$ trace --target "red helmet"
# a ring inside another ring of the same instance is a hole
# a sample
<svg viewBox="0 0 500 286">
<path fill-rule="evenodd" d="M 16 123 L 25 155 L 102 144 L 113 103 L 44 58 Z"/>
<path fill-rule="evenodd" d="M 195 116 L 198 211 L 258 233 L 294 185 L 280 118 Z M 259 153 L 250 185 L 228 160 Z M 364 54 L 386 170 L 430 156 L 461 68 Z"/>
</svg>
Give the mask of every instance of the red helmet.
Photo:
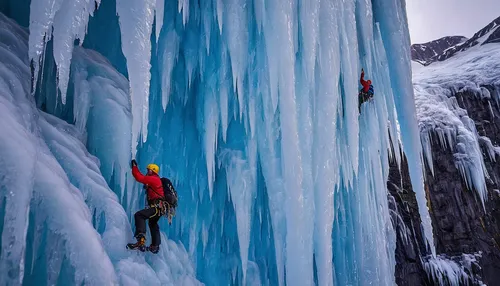
<svg viewBox="0 0 500 286">
<path fill-rule="evenodd" d="M 371 81 L 371 80 L 367 80 L 367 82 L 370 86 L 372 82 Z"/>
</svg>

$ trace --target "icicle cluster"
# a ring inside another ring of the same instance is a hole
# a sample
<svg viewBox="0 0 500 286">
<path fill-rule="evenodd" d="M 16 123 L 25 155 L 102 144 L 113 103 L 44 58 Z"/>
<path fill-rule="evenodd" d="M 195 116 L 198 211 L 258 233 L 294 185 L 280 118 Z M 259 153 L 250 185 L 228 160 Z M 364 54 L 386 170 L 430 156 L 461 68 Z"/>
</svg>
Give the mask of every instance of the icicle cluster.
<svg viewBox="0 0 500 286">
<path fill-rule="evenodd" d="M 450 258 L 442 255 L 432 257 L 432 256 L 424 258 L 424 268 L 430 280 L 439 285 L 453 286 L 466 285 L 484 285 L 473 272 L 473 267 L 479 267 L 477 260 L 481 257 L 481 253 L 475 254 L 463 254 L 460 256 Z"/>
<path fill-rule="evenodd" d="M 104 58 L 96 53 L 75 47 L 66 108 L 56 115 L 62 117 L 66 114 L 72 114 L 67 120 L 76 124 L 72 126 L 61 119 L 37 109 L 34 98 L 30 95 L 30 73 L 28 53 L 28 35 L 26 31 L 0 13 L 0 102 L 0 161 L 5 167 L 0 172 L 0 221 L 2 236 L 0 243 L 0 267 L 3 271 L 0 280 L 1 285 L 41 284 L 88 285 L 134 285 L 138 284 L 167 285 L 201 285 L 195 278 L 194 268 L 183 246 L 169 240 L 163 235 L 163 248 L 156 258 L 166 263 L 152 263 L 126 250 L 124 246 L 132 237 L 131 226 L 126 212 L 110 186 L 117 186 L 124 191 L 126 178 L 124 170 L 130 159 L 130 134 L 131 120 L 127 80 L 109 65 Z M 44 104 L 56 101 L 48 95 Z M 97 157 L 90 154 L 88 150 L 92 151 Z"/>
<path fill-rule="evenodd" d="M 231 235 L 237 234 L 239 263 L 229 263 L 233 279 L 245 280 L 264 233 L 272 234 L 274 254 L 266 254 L 266 264 L 258 263 L 261 274 L 281 285 L 311 285 L 316 280 L 321 285 L 376 281 L 382 284 L 392 282 L 394 261 L 391 255 L 394 243 L 385 187 L 388 174 L 388 157 L 395 155 L 398 163 L 400 138 L 392 82 L 397 81 L 403 113 L 416 115 L 411 108 L 412 92 L 409 61 L 399 68 L 406 82 L 391 74 L 387 53 L 402 54 L 402 50 L 388 50 L 384 42 L 393 41 L 396 46 L 407 36 L 405 19 L 399 19 L 401 39 L 385 38 L 369 4 L 329 1 L 259 1 L 192 1 L 166 2 L 161 11 L 163 21 L 152 63 L 149 136 L 139 154 L 145 162 L 162 162 L 164 173 L 173 178 L 182 191 L 179 219 L 173 234 L 189 245 L 189 250 L 194 256 L 199 242 L 202 246 L 202 257 L 197 262 L 201 277 L 216 284 L 226 280 L 209 273 L 203 260 L 219 261 L 221 246 L 234 243 Z M 376 100 L 363 105 L 359 115 L 357 95 L 361 66 L 376 85 Z M 405 136 L 418 134 L 415 115 L 404 122 Z M 422 191 L 420 204 L 427 232 L 432 235 L 422 188 L 415 188 Z M 420 161 L 415 159 L 412 168 L 413 181 L 422 185 Z M 419 144 L 411 144 L 404 148 L 416 158 L 421 158 Z M 253 226 L 265 223 L 272 226 L 271 233 Z M 393 2 L 387 9 L 402 11 L 398 3 Z M 360 274 L 353 270 L 361 265 L 366 269 Z M 391 143 L 397 151 L 393 154 L 388 151 Z M 224 250 L 225 255 L 233 255 L 232 251 Z M 263 197 L 268 203 L 261 206 Z"/>
<path fill-rule="evenodd" d="M 197 264 L 197 274 L 209 284 L 216 285 L 256 280 L 255 271 L 260 270 L 261 280 L 281 285 L 333 285 L 377 283 L 383 285 L 393 283 L 394 257 L 394 237 L 387 202 L 388 157 L 395 156 L 398 163 L 400 141 L 410 163 L 409 167 L 427 238 L 432 246 L 432 232 L 422 184 L 421 156 L 410 75 L 409 40 L 404 8 L 399 1 L 369 2 L 318 0 L 259 0 L 209 1 L 115 0 L 120 30 L 109 33 L 120 33 L 130 83 L 132 156 L 140 159 L 141 167 L 150 162 L 158 162 L 164 175 L 173 179 L 181 197 L 177 220 L 170 230 L 170 235 L 182 241 Z M 72 13 L 61 13 L 70 0 L 38 0 L 31 3 L 30 58 L 38 64 L 54 27 L 54 50 L 61 93 L 66 87 L 73 41 L 81 38 L 93 6 L 82 0 L 67 9 Z M 375 85 L 375 98 L 358 108 L 358 81 L 361 67 Z M 125 164 L 130 154 L 117 158 L 100 153 L 99 157 L 107 165 L 105 174 L 122 174 Z M 138 208 L 140 199 L 131 184 L 128 192 L 120 197 L 132 208 Z M 102 115 L 101 119 L 121 128 L 128 123 L 122 111 L 115 119 Z M 75 114 L 78 127 L 84 126 L 87 100 Z M 98 141 L 94 150 L 106 150 L 104 141 Z M 129 140 L 124 128 L 116 138 Z M 86 77 L 79 64 L 74 71 L 79 76 Z M 80 87 L 85 91 L 88 84 L 84 81 Z M 48 12 L 40 16 L 32 10 Z M 117 95 L 126 90 L 121 85 Z M 391 144 L 395 150 L 394 154 L 389 152 Z M 119 143 L 120 153 L 126 149 Z"/>
</svg>

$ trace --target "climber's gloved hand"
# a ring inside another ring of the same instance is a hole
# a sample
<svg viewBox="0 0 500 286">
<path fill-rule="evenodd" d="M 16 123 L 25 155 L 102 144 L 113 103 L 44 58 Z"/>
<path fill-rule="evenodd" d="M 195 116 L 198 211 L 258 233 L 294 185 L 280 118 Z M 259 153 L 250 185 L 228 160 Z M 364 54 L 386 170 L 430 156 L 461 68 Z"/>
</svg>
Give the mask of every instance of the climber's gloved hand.
<svg viewBox="0 0 500 286">
<path fill-rule="evenodd" d="M 131 162 L 131 167 L 137 166 L 137 163 L 135 159 L 134 158 Z"/>
</svg>

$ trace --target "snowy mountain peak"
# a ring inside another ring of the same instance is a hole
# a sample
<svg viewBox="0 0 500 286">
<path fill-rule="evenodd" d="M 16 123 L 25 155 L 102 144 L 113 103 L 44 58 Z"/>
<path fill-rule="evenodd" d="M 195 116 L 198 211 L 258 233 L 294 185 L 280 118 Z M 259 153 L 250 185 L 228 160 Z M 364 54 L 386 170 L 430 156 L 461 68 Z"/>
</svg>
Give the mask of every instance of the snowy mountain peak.
<svg viewBox="0 0 500 286">
<path fill-rule="evenodd" d="M 434 58 L 440 55 L 448 49 L 459 44 L 463 43 L 469 39 L 462 36 L 447 36 L 433 41 L 421 44 L 413 44 L 411 47 L 411 52 L 412 60 L 416 61 L 424 65 L 431 63 Z"/>
<path fill-rule="evenodd" d="M 476 38 L 479 40 L 479 39 L 483 39 L 485 41 L 480 41 L 482 45 L 490 43 L 496 43 L 500 42 L 500 17 L 498 17 L 484 28 L 477 32 L 472 39 Z"/>
<path fill-rule="evenodd" d="M 423 44 L 416 44 L 411 46 L 412 56 L 412 60 L 420 63 L 424 65 L 428 65 L 437 61 L 443 61 L 459 53 L 469 49 L 474 46 L 500 42 L 500 17 L 498 17 L 485 27 L 474 34 L 474 36 L 469 39 L 462 37 L 445 37 L 441 39 Z M 437 47 L 442 48 L 441 52 L 437 52 Z M 458 41 L 453 44 L 453 40 Z M 430 48 L 435 50 L 428 51 Z M 462 38 L 461 42 L 458 38 Z M 447 47 L 446 44 L 450 44 Z M 436 51 L 436 53 L 432 52 Z"/>
<path fill-rule="evenodd" d="M 500 42 L 500 17 L 499 17 L 493 21 L 485 27 L 476 33 L 474 35 L 472 38 L 447 50 L 442 54 L 437 57 L 434 61 L 443 61 L 453 56 L 458 53 L 466 50 L 479 44 L 482 45 L 491 43 Z"/>
</svg>

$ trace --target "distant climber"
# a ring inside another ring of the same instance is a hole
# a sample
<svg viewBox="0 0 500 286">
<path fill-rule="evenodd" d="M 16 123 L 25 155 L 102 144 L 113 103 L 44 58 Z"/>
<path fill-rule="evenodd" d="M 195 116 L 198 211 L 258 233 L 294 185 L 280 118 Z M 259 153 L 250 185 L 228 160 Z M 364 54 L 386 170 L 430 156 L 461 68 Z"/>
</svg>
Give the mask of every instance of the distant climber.
<svg viewBox="0 0 500 286">
<path fill-rule="evenodd" d="M 363 87 L 359 92 L 358 98 L 359 100 L 359 106 L 358 104 L 359 111 L 362 104 L 372 98 L 374 94 L 374 89 L 371 80 L 364 80 L 364 69 L 362 69 L 360 78 L 360 82 Z"/>
<path fill-rule="evenodd" d="M 127 244 L 127 249 L 138 249 L 142 251 L 148 250 L 153 253 L 158 253 L 161 242 L 160 231 L 158 222 L 162 215 L 167 215 L 170 223 L 175 213 L 175 209 L 177 206 L 177 194 L 171 182 L 166 178 L 160 178 L 158 165 L 150 163 L 147 167 L 147 174 L 143 175 L 138 169 L 136 160 L 131 160 L 132 174 L 137 181 L 144 184 L 143 188 L 146 190 L 147 205 L 145 209 L 136 212 L 134 216 L 136 229 L 135 232 L 136 243 L 131 243 Z M 146 240 L 146 228 L 145 221 L 149 220 L 148 222 L 152 238 L 152 242 L 150 246 L 146 248 L 145 244 Z"/>
</svg>

